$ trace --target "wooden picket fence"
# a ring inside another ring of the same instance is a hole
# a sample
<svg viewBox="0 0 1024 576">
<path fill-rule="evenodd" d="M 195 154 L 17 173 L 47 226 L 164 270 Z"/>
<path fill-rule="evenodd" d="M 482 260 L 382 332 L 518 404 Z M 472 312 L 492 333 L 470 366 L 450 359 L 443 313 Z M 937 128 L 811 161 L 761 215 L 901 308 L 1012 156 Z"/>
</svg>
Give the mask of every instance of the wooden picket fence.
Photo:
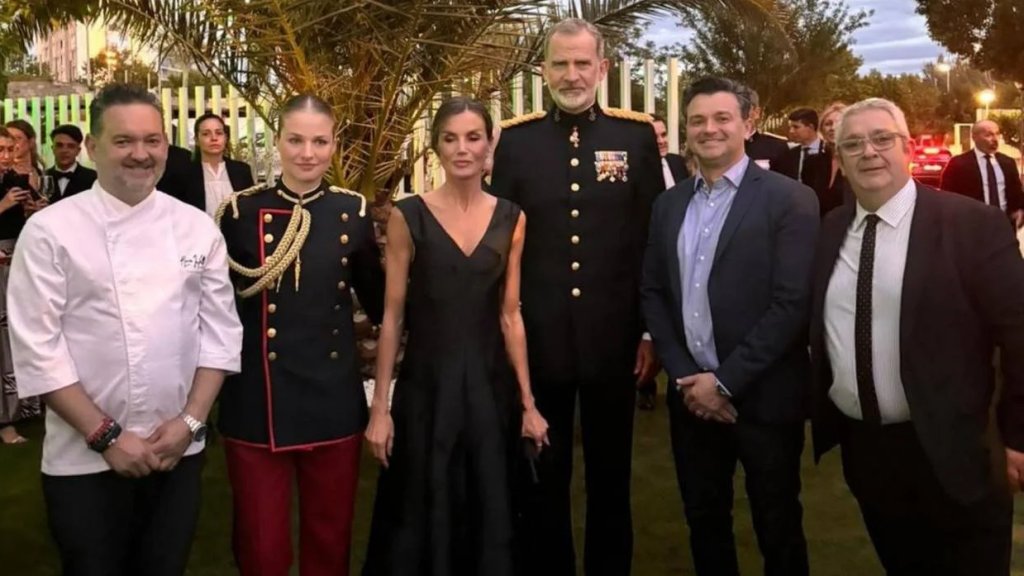
<svg viewBox="0 0 1024 576">
<path fill-rule="evenodd" d="M 191 149 L 193 145 L 192 125 L 197 117 L 209 111 L 221 114 L 230 131 L 234 156 L 249 163 L 259 179 L 271 177 L 278 171 L 273 148 L 273 132 L 257 112 L 256 105 L 265 112 L 269 110 L 269 102 L 249 103 L 233 89 L 216 86 L 208 90 L 204 87 L 161 89 L 158 94 L 164 113 L 164 128 L 172 143 Z M 18 118 L 27 120 L 36 128 L 39 151 L 47 165 L 53 164 L 49 133 L 60 124 L 74 124 L 86 131 L 89 123 L 89 107 L 94 95 L 90 94 L 38 97 L 3 100 L 3 122 Z M 660 73 L 666 80 L 665 97 L 670 151 L 679 151 L 680 104 L 681 98 L 679 87 L 681 68 L 679 59 L 673 58 L 660 63 L 653 60 L 642 61 L 643 102 L 632 103 L 634 63 L 626 60 L 616 63 L 620 70 L 617 107 L 651 113 L 655 110 L 657 77 Z M 421 192 L 443 183 L 442 169 L 428 150 L 430 116 L 442 100 L 439 94 L 431 107 L 416 124 L 406 148 L 413 159 L 410 191 Z M 501 120 L 505 109 L 516 115 L 544 109 L 544 87 L 542 78 L 536 73 L 517 74 L 512 81 L 510 106 L 504 106 L 500 96 L 493 96 L 489 104 L 496 124 Z M 608 106 L 611 88 L 607 76 L 597 92 L 601 106 Z M 769 127 L 777 126 L 781 119 L 770 119 Z M 89 166 L 89 160 L 83 152 L 82 163 Z"/>
</svg>

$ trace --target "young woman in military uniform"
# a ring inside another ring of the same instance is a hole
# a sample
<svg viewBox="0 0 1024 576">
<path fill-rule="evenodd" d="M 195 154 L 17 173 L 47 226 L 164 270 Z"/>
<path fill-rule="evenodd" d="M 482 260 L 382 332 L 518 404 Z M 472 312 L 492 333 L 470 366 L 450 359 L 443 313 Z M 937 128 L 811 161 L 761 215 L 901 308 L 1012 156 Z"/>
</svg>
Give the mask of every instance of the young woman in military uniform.
<svg viewBox="0 0 1024 576">
<path fill-rule="evenodd" d="M 359 368 L 353 324 L 353 287 L 364 310 L 376 325 L 383 313 L 383 269 L 364 197 L 329 185 L 322 179 L 336 149 L 334 119 L 330 107 L 315 96 L 303 95 L 289 100 L 281 111 L 276 143 L 284 173 L 274 185 L 260 186 L 233 194 L 215 214 L 225 237 L 244 330 L 241 373 L 226 380 L 220 398 L 219 428 L 225 438 L 228 470 L 234 497 L 234 552 L 242 576 L 287 576 L 292 561 L 291 528 L 292 483 L 297 480 L 300 511 L 300 565 L 303 576 L 335 576 L 348 574 L 350 537 L 362 434 L 369 415 Z"/>
</svg>

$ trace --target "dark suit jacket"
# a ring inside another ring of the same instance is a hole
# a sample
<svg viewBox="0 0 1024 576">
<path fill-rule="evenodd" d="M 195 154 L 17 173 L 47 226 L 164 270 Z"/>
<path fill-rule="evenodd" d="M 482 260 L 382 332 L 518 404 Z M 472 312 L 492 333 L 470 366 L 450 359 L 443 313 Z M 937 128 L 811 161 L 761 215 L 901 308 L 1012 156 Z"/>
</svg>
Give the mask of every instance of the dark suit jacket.
<svg viewBox="0 0 1024 576">
<path fill-rule="evenodd" d="M 180 200 L 189 203 L 186 199 L 189 195 L 189 188 L 195 183 L 192 174 L 192 156 L 189 150 L 170 144 L 164 174 L 156 185 L 156 189 Z"/>
<path fill-rule="evenodd" d="M 951 159 L 943 171 L 941 178 L 940 188 L 945 191 L 954 192 L 987 203 L 987 194 L 983 187 L 981 171 L 975 152 L 971 150 Z M 1024 194 L 1019 173 L 1014 160 L 1004 154 L 996 153 L 995 157 L 1005 176 L 1006 186 L 1007 213 L 1012 213 L 1024 208 Z"/>
<path fill-rule="evenodd" d="M 783 138 L 755 131 L 745 142 L 745 149 L 747 156 L 754 160 L 768 160 L 770 169 L 777 172 L 781 172 L 784 158 L 789 149 L 787 141 Z"/>
<path fill-rule="evenodd" d="M 680 154 L 669 153 L 664 157 L 675 182 L 678 184 L 690 176 L 684 159 Z"/>
<path fill-rule="evenodd" d="M 51 199 L 51 203 L 89 189 L 93 186 L 97 176 L 95 171 L 79 164 L 71 176 L 63 193 L 60 190 L 57 171 L 56 167 L 52 167 L 46 170 L 46 174 L 53 177 L 56 188 L 55 196 Z"/>
<path fill-rule="evenodd" d="M 185 190 L 184 196 L 181 200 L 202 210 L 206 210 L 206 201 L 204 173 L 201 162 L 197 160 L 190 165 L 189 184 Z M 247 163 L 230 159 L 224 159 L 229 179 L 233 190 L 237 192 L 254 186 L 255 184 L 251 168 Z"/>
<path fill-rule="evenodd" d="M 1002 348 L 1001 363 L 1005 381 L 998 407 L 998 424 L 1006 445 L 1024 451 L 1024 265 L 1014 233 L 1005 224 L 1005 217 L 992 207 L 917 184 L 918 196 L 913 215 L 903 283 L 900 328 L 901 378 L 917 435 L 941 483 L 951 496 L 965 503 L 975 501 L 993 488 L 991 455 L 986 445 L 986 430 L 995 387 L 993 356 L 995 346 Z M 847 204 L 824 219 L 815 264 L 811 328 L 813 415 L 813 434 L 816 459 L 833 448 L 840 440 L 840 413 L 828 397 L 833 378 L 826 350 L 824 315 L 825 296 L 840 248 L 855 214 L 855 204 Z"/>
<path fill-rule="evenodd" d="M 810 301 L 810 274 L 819 224 L 818 204 L 810 189 L 776 173 L 763 170 L 751 161 L 722 228 L 707 288 L 713 317 L 715 343 L 720 363 L 716 376 L 733 395 L 732 401 L 741 416 L 767 422 L 801 420 L 806 416 L 805 393 L 809 368 L 806 341 L 806 330 Z M 694 193 L 694 178 L 690 178 L 658 197 L 652 216 L 641 289 L 643 312 L 659 356 L 671 380 L 697 374 L 700 370 L 687 348 L 682 314 L 681 265 L 677 256 L 677 240 L 689 203 Z"/>
</svg>

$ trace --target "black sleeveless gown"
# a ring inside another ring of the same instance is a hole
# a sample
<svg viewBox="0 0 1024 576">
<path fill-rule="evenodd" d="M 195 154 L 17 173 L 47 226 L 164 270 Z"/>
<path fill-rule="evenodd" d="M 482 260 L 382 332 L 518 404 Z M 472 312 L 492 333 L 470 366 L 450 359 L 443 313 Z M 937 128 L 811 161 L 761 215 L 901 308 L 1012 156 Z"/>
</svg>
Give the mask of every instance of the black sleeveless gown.
<svg viewBox="0 0 1024 576">
<path fill-rule="evenodd" d="M 501 299 L 512 236 L 521 210 L 508 200 L 500 199 L 480 244 L 467 256 L 449 236 L 418 195 L 397 202 L 410 230 L 415 249 L 407 295 L 406 325 L 410 333 L 392 404 L 395 435 L 390 467 L 381 471 L 364 576 L 507 576 L 512 574 L 512 511 L 510 481 L 519 438 L 521 406 L 517 383 L 507 358 L 500 322 Z"/>
</svg>

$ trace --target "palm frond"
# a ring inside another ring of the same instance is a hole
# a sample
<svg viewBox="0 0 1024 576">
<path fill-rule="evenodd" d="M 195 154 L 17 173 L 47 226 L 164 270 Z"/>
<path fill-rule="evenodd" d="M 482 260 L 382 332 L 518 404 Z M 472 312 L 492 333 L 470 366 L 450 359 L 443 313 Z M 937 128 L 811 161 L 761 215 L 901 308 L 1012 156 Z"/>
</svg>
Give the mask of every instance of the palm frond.
<svg viewBox="0 0 1024 576">
<path fill-rule="evenodd" d="M 337 183 L 372 196 L 384 190 L 409 159 L 404 148 L 408 136 L 439 96 L 454 90 L 483 99 L 504 86 L 512 75 L 533 65 L 541 51 L 545 32 L 554 20 L 570 15 L 581 16 L 611 30 L 679 10 L 694 10 L 711 1 L 736 7 L 738 15 L 764 9 L 770 0 L 608 0 L 574 1 L 567 7 L 562 0 L 323 0 L 3 0 L 19 6 L 22 32 L 35 34 L 62 22 L 88 16 L 156 46 L 186 54 L 202 72 L 235 87 L 260 113 L 265 102 L 271 111 L 296 92 L 314 92 L 331 104 L 339 121 L 340 153 L 332 171 Z"/>
<path fill-rule="evenodd" d="M 651 21 L 659 17 L 676 16 L 684 12 L 691 12 L 718 7 L 722 7 L 735 12 L 738 18 L 759 18 L 767 22 L 771 20 L 769 12 L 775 4 L 774 0 L 571 0 L 562 10 L 565 16 L 584 19 L 600 27 L 613 31 L 621 31 L 644 21 Z"/>
</svg>

